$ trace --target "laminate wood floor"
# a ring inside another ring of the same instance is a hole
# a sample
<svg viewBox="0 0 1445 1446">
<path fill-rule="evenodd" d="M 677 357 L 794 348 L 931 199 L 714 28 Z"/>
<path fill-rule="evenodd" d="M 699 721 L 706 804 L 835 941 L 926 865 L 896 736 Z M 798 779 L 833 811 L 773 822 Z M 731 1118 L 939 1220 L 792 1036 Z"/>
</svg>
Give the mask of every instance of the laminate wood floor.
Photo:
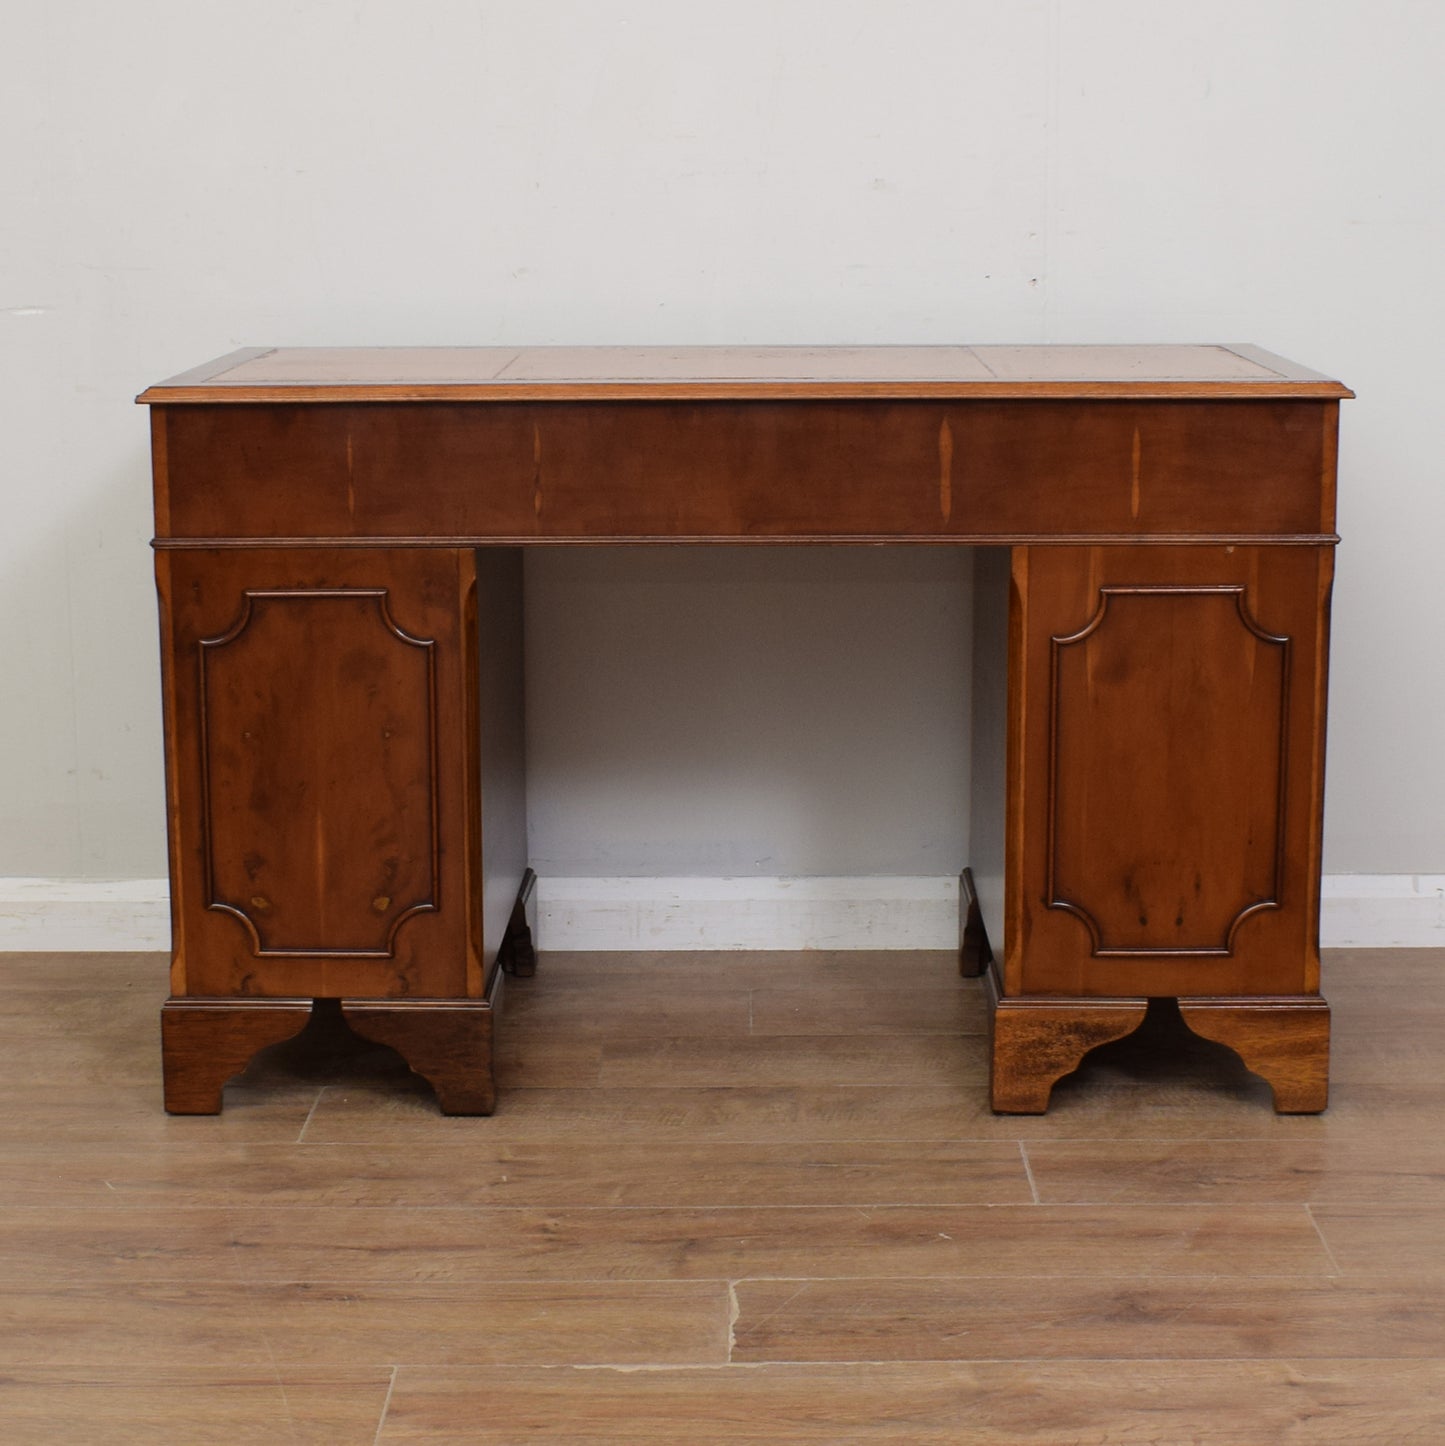
<svg viewBox="0 0 1445 1446">
<path fill-rule="evenodd" d="M 1325 974 L 1335 1025 L 1331 1110 L 1322 1117 L 1275 1117 L 1265 1085 L 1161 1010 L 1137 1037 L 1095 1051 L 1042 1118 L 994 1117 L 987 1108 L 982 991 L 943 953 L 544 955 L 536 979 L 511 982 L 503 1004 L 499 1112 L 490 1119 L 446 1118 L 398 1058 L 323 1018 L 228 1085 L 223 1116 L 169 1119 L 161 1110 L 157 1019 L 167 970 L 161 955 L 6 955 L 0 972 L 0 1441 L 7 1443 L 647 1443 L 1238 1443 L 1445 1443 L 1445 951 L 1336 951 Z"/>
</svg>

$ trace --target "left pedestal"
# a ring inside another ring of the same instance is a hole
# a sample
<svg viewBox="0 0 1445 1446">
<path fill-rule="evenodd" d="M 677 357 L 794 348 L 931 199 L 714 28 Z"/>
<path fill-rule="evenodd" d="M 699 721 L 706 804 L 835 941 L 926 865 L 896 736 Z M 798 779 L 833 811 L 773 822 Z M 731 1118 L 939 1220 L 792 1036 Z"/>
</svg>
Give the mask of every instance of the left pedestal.
<svg viewBox="0 0 1445 1446">
<path fill-rule="evenodd" d="M 356 1032 L 394 1047 L 433 1085 L 447 1113 L 489 1113 L 493 1105 L 491 1045 L 498 954 L 525 866 L 520 733 L 520 559 L 513 553 L 440 548 L 163 548 L 156 557 L 161 606 L 174 949 L 170 998 L 163 1010 L 166 1108 L 176 1113 L 215 1113 L 223 1085 L 258 1049 L 298 1033 L 317 998 L 337 998 Z M 495 798 L 483 812 L 484 774 Z"/>
</svg>

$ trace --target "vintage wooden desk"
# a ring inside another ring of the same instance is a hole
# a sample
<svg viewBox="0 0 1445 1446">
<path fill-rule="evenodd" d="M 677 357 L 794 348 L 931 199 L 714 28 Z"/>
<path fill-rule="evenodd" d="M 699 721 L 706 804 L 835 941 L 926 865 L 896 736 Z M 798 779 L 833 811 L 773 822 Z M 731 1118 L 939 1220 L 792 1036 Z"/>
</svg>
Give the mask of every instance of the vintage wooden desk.
<svg viewBox="0 0 1445 1446">
<path fill-rule="evenodd" d="M 237 353 L 150 388 L 160 597 L 174 941 L 172 994 L 162 1013 L 167 1110 L 218 1112 L 224 1083 L 261 1047 L 299 1032 L 317 999 L 334 999 L 357 1032 L 397 1048 L 452 1113 L 492 1110 L 492 1026 L 503 970 L 529 967 L 520 633 L 520 550 L 533 544 L 696 543 L 938 544 L 978 545 L 971 866 L 964 880 L 963 971 L 986 971 L 993 996 L 993 1108 L 1035 1113 L 1089 1048 L 1134 1030 L 1152 997 L 1176 997 L 1191 1029 L 1231 1047 L 1272 1084 L 1279 1111 L 1314 1112 L 1326 1106 L 1329 1012 L 1319 991 L 1318 922 L 1328 603 L 1333 564 L 1338 383 L 1246 346 L 253 350 Z"/>
</svg>

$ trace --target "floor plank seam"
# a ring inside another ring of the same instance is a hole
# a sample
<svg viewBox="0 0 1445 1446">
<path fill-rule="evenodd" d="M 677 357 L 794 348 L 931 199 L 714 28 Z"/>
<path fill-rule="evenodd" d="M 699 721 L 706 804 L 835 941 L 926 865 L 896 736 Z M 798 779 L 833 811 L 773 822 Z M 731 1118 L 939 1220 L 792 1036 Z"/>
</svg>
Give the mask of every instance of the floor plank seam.
<svg viewBox="0 0 1445 1446">
<path fill-rule="evenodd" d="M 1250 1365 L 1324 1361 L 1388 1366 L 1436 1364 L 1433 1358 L 1425 1356 L 1362 1355 L 1338 1352 L 1311 1353 L 1291 1350 L 1275 1355 L 1113 1355 L 1071 1354 L 1048 1357 L 1026 1356 L 957 1356 L 930 1358 L 810 1358 L 666 1363 L 597 1362 L 543 1362 L 525 1365 L 491 1362 L 474 1365 L 398 1364 L 392 1370 L 465 1374 L 526 1372 L 551 1373 L 612 1372 L 623 1375 L 758 1372 L 793 1370 L 845 1372 L 863 1368 L 906 1374 L 918 1367 L 970 1368 L 977 1367 L 1140 1366 Z M 224 1374 L 224 1368 L 205 1368 L 204 1373 Z"/>
<path fill-rule="evenodd" d="M 383 1400 L 376 1430 L 373 1439 L 373 1446 L 379 1446 L 386 1423 L 392 1398 L 396 1385 L 399 1367 L 392 1365 L 390 1372 L 390 1377 L 386 1393 Z"/>
<path fill-rule="evenodd" d="M 230 1201 L 211 1204 L 166 1205 L 167 1212 L 201 1214 L 209 1211 L 313 1214 L 340 1209 L 371 1214 L 402 1211 L 417 1214 L 556 1213 L 560 1212 L 633 1214 L 663 1212 L 679 1214 L 797 1212 L 859 1213 L 869 1211 L 909 1212 L 1033 1210 L 1034 1202 L 1011 1200 L 890 1201 L 886 1200 L 836 1203 L 736 1203 L 732 1202 L 608 1204 L 549 1202 L 470 1205 L 443 1204 L 319 1202 L 315 1204 L 265 1204 Z M 1212 1200 L 1115 1202 L 1083 1201 L 1042 1203 L 1039 1209 L 1058 1212 L 1119 1211 L 1128 1213 L 1247 1210 L 1284 1216 L 1311 1207 L 1288 1201 L 1218 1201 Z M 106 1201 L 93 1204 L 0 1204 L 0 1210 L 54 1214 L 61 1210 L 120 1217 L 147 1212 L 147 1205 Z M 1311 1225 L 1318 1231 L 1318 1225 L 1310 1214 Z"/>
<path fill-rule="evenodd" d="M 301 1440 L 296 1419 L 271 1337 L 258 1311 L 254 1288 L 250 1281 L 237 1281 L 233 1278 L 230 1283 L 239 1290 L 246 1309 L 248 1331 L 263 1344 L 269 1362 L 274 1383 L 279 1391 L 291 1442 L 299 1444 Z M 202 1282 L 187 1280 L 188 1287 Z"/>
<path fill-rule="evenodd" d="M 1435 1364 L 1436 1358 L 1428 1355 L 1353 1355 L 1346 1352 L 1289 1349 L 1265 1355 L 1158 1354 L 1140 1355 L 1098 1355 L 1074 1353 L 1051 1356 L 969 1356 L 845 1358 L 840 1357 L 744 1359 L 717 1364 L 662 1364 L 646 1367 L 584 1363 L 555 1364 L 524 1369 L 595 1370 L 685 1372 L 701 1370 L 745 1370 L 892 1369 L 902 1374 L 915 1367 L 945 1367 L 954 1368 L 1016 1366 L 1034 1369 L 1064 1366 L 1121 1366 L 1160 1365 L 1185 1367 L 1207 1365 L 1249 1365 L 1328 1361 L 1383 1365 Z M 1172 1440 L 1163 1446 L 1177 1446 Z"/>
<path fill-rule="evenodd" d="M 1022 1140 L 1017 1143 L 1025 1172 L 1035 1205 L 1040 1205 L 1042 1202 L 1029 1157 L 1026 1144 Z"/>
<path fill-rule="evenodd" d="M 327 1087 L 322 1086 L 318 1088 L 299 1131 L 295 1144 L 299 1145 L 304 1142 L 306 1132 L 323 1097 L 326 1093 Z"/>
<path fill-rule="evenodd" d="M 1343 1276 L 1344 1272 L 1314 1213 L 1312 1203 L 1306 1202 L 1303 1208 L 1308 1219 L 1331 1265 L 1332 1273 L 1338 1276 Z"/>
<path fill-rule="evenodd" d="M 357 1290 L 477 1289 L 563 1286 L 631 1288 L 636 1287 L 695 1287 L 755 1283 L 823 1282 L 840 1284 L 952 1282 L 971 1285 L 1096 1281 L 1101 1284 L 1180 1284 L 1205 1280 L 1321 1284 L 1332 1280 L 1364 1286 L 1375 1279 L 1415 1281 L 1437 1279 L 1433 1272 L 1422 1277 L 1418 1271 L 1292 1271 L 1264 1272 L 1252 1270 L 1237 1275 L 1205 1270 L 1188 1271 L 1100 1270 L 1088 1272 L 954 1274 L 886 1272 L 815 1275 L 751 1273 L 743 1277 L 697 1275 L 683 1276 L 584 1275 L 464 1276 L 443 1280 L 428 1277 L 382 1276 L 357 1280 L 357 1276 L 186 1276 L 183 1282 L 171 1276 L 126 1277 L 117 1283 L 128 1289 L 158 1289 L 204 1287 L 284 1289 L 288 1288 Z M 52 1276 L 29 1278 L 0 1275 L 0 1285 L 15 1289 L 92 1293 L 105 1289 L 108 1283 L 91 1280 L 58 1281 Z"/>
</svg>

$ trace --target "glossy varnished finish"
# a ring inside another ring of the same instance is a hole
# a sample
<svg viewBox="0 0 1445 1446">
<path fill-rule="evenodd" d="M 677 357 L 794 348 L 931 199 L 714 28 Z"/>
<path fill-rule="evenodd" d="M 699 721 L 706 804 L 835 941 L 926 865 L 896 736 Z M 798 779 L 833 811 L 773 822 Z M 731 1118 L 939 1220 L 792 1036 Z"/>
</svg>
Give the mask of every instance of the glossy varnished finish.
<svg viewBox="0 0 1445 1446">
<path fill-rule="evenodd" d="M 493 986 L 486 1000 L 342 1000 L 340 1008 L 344 1020 L 359 1036 L 395 1049 L 432 1088 L 442 1113 L 456 1115 L 487 1115 L 495 1108 L 496 1094 L 493 1076 L 494 1019 L 502 975 L 499 970 L 493 977 Z"/>
<path fill-rule="evenodd" d="M 165 649 L 175 955 L 172 999 L 164 1015 L 169 1110 L 213 1113 L 223 1084 L 280 1026 L 278 1012 L 242 1002 L 261 999 L 367 998 L 408 1003 L 406 1012 L 367 1020 L 376 1037 L 411 1050 L 448 1113 L 492 1108 L 490 983 L 525 865 L 520 710 L 520 573 L 517 558 L 441 548 L 361 552 L 279 549 L 158 554 Z M 493 825 L 484 846 L 482 784 L 485 777 Z M 494 683 L 483 701 L 479 677 Z"/>
<path fill-rule="evenodd" d="M 1008 857 L 1014 875 L 1004 922 L 1003 979 L 1007 994 L 1134 995 L 1310 994 L 1318 988 L 1317 919 L 1326 604 L 1333 565 L 1330 549 L 1201 548 L 1033 548 L 1015 550 L 1013 595 L 1018 612 L 1012 728 L 1015 736 Z"/>
<path fill-rule="evenodd" d="M 172 816 L 173 913 L 177 931 L 176 994 L 475 997 L 482 991 L 481 928 L 469 885 L 479 840 L 467 803 L 476 792 L 475 668 L 464 642 L 476 579 L 471 551 L 431 550 L 331 554 L 302 550 L 159 554 L 169 676 L 169 756 L 173 799 L 185 801 Z"/>
<path fill-rule="evenodd" d="M 412 542 L 803 541 L 993 541 L 1207 537 L 1317 541 L 1334 533 L 1333 499 L 1321 493 L 1339 405 L 1330 399 L 1151 399 L 789 400 L 767 397 L 752 401 L 353 402 L 168 405 L 160 409 L 166 464 L 161 546 L 326 540 L 336 545 Z"/>
<path fill-rule="evenodd" d="M 998 970 L 992 1097 L 998 1110 L 1041 1112 L 1053 1085 L 1087 1048 L 1134 1028 L 1151 996 L 1201 1001 L 1184 1016 L 1208 1037 L 1238 1048 L 1273 1086 L 1280 1112 L 1321 1111 L 1328 1101 L 1329 1010 L 1319 995 L 1318 928 L 1328 604 L 1334 557 L 1329 547 L 1014 548 L 1009 593 L 1009 682 L 975 702 L 975 727 L 986 744 L 1006 715 L 1006 803 L 990 808 L 988 786 L 974 805 L 985 897 L 994 902 L 991 943 Z M 983 601 L 997 604 L 1000 578 L 986 567 L 979 576 Z"/>
<path fill-rule="evenodd" d="M 166 690 L 178 1002 L 270 998 L 343 998 L 433 1079 L 443 1107 L 491 1108 L 491 1019 L 485 1008 L 499 954 L 522 974 L 532 965 L 517 899 L 526 868 L 520 629 L 521 548 L 530 544 L 632 542 L 990 543 L 977 566 L 972 862 L 961 941 L 967 971 L 998 970 L 992 1099 L 1000 1110 L 1036 1110 L 1089 1046 L 1135 1027 L 1148 998 L 1178 997 L 1203 1033 L 1237 1048 L 1272 1082 L 1281 1111 L 1323 1108 L 1329 1039 L 1317 953 L 1324 707 L 1339 383 L 1249 346 L 865 348 L 446 348 L 249 350 L 150 388 Z"/>
<path fill-rule="evenodd" d="M 243 1070 L 257 1051 L 295 1036 L 305 1027 L 314 1007 L 310 999 L 267 999 L 239 1006 L 233 998 L 171 997 L 161 1010 L 165 1110 L 173 1114 L 217 1114 L 221 1111 L 224 1084 Z"/>
<path fill-rule="evenodd" d="M 1312 1114 L 1325 1110 L 1328 1099 L 1328 1067 L 1331 1012 L 1324 999 L 1285 997 L 1275 1000 L 1255 998 L 1244 1004 L 1235 998 L 1180 998 L 1179 1006 L 1182 1019 L 1194 1033 L 1232 1048 L 1252 1071 L 1270 1083 L 1277 1112 Z"/>
<path fill-rule="evenodd" d="M 1044 1114 L 1056 1081 L 1074 1072 L 1090 1050 L 1133 1033 L 1145 1022 L 1148 1006 L 1147 998 L 1055 998 L 1045 995 L 1008 996 L 1002 988 L 995 967 L 988 968 L 985 977 L 990 1003 L 990 1104 L 996 1112 L 1012 1114 Z"/>
</svg>

